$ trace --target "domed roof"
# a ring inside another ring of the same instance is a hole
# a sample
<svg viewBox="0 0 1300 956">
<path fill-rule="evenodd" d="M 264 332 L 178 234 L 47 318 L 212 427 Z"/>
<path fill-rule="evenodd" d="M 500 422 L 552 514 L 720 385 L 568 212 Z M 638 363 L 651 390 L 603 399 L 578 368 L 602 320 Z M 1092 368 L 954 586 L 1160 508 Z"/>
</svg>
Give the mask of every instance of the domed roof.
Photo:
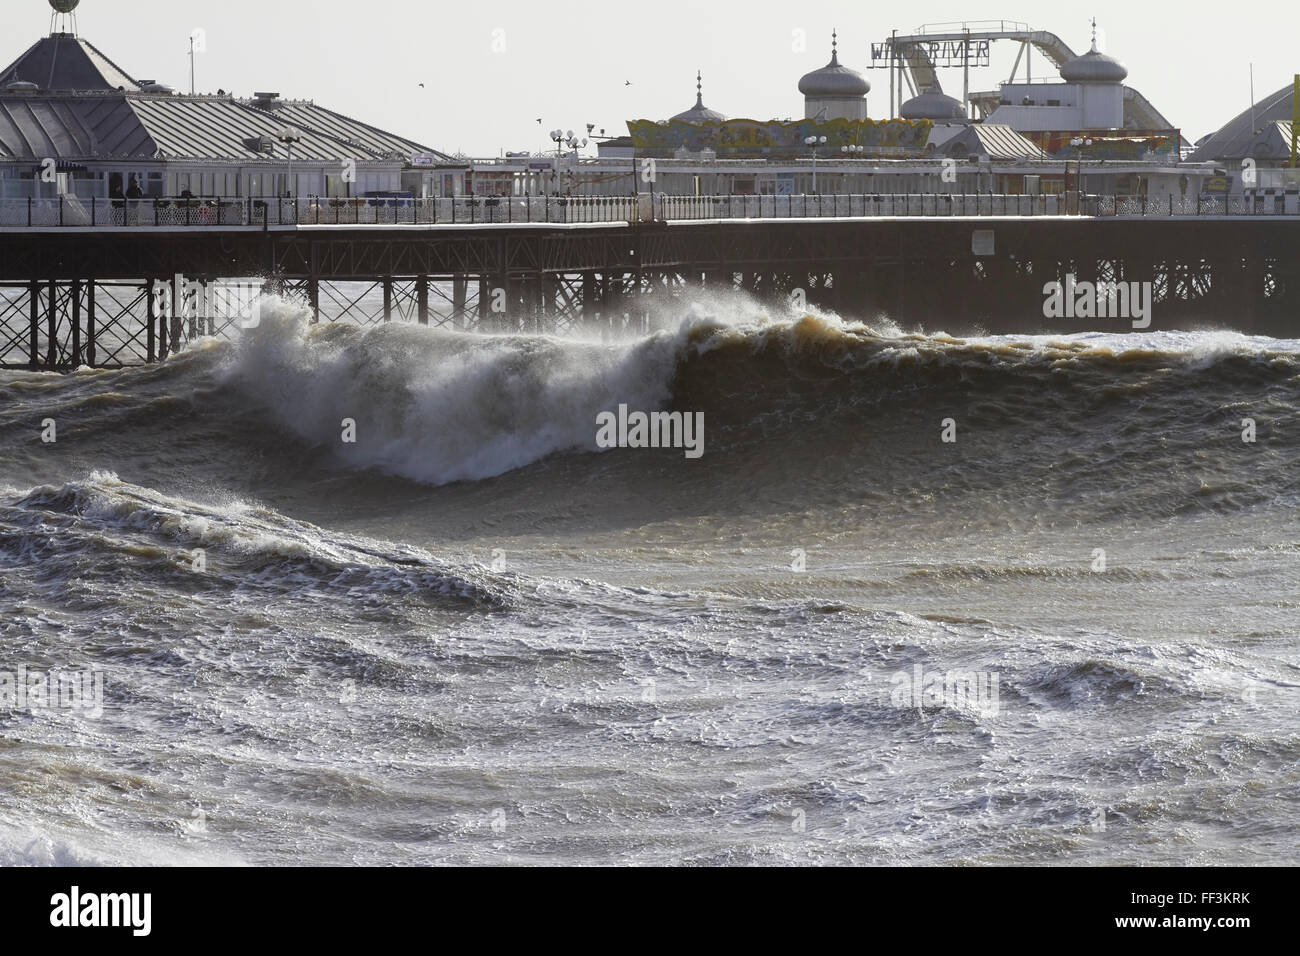
<svg viewBox="0 0 1300 956">
<path fill-rule="evenodd" d="M 697 72 L 697 99 L 693 108 L 670 117 L 670 121 L 677 121 L 691 123 L 724 122 L 728 117 L 705 106 L 702 101 L 702 74 Z"/>
<path fill-rule="evenodd" d="M 1094 31 L 1091 49 L 1086 53 L 1066 62 L 1059 70 L 1061 76 L 1066 82 L 1085 83 L 1121 83 L 1128 75 L 1128 71 L 1118 60 L 1100 52 L 1097 48 Z"/>
<path fill-rule="evenodd" d="M 903 103 L 900 108 L 900 116 L 905 119 L 914 120 L 926 119 L 942 121 L 961 120 L 969 119 L 960 101 L 939 91 L 932 86 L 923 92 Z"/>
<path fill-rule="evenodd" d="M 842 97 L 865 96 L 870 90 L 870 84 L 860 73 L 839 64 L 837 52 L 837 34 L 833 31 L 832 57 L 827 66 L 804 75 L 800 80 L 798 86 L 799 91 L 807 97 Z"/>
<path fill-rule="evenodd" d="M 1260 129 L 1274 122 L 1291 122 L 1294 96 L 1292 83 L 1288 82 L 1284 87 L 1263 98 L 1235 117 L 1214 133 L 1198 142 L 1196 151 L 1188 158 L 1189 162 L 1203 162 L 1241 159 L 1251 155 L 1253 142 Z"/>
</svg>

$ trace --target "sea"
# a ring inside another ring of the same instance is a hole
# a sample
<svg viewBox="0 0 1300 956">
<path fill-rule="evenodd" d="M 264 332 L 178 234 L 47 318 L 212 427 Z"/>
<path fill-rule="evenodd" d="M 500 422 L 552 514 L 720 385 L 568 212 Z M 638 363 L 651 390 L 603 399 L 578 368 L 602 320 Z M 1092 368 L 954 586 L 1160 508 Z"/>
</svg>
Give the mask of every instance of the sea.
<svg viewBox="0 0 1300 956">
<path fill-rule="evenodd" d="M 1295 864 L 1300 806 L 1300 342 L 1217 331 L 965 336 L 701 296 L 647 333 L 613 338 L 461 333 L 410 325 L 311 324 L 300 305 L 278 301 L 234 341 L 204 340 L 154 366 L 55 373 L 0 372 L 0 865 L 916 865 Z M 617 409 L 702 415 L 702 455 L 674 447 L 602 447 L 596 422 Z"/>
</svg>

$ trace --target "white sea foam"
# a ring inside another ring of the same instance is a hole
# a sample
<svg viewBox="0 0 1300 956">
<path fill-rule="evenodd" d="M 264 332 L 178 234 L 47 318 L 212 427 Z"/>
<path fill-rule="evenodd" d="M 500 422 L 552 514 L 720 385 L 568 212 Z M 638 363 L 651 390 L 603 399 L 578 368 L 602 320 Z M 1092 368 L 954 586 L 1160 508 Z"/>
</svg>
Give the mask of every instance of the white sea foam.
<svg viewBox="0 0 1300 956">
<path fill-rule="evenodd" d="M 493 477 L 567 449 L 597 451 L 595 415 L 622 405 L 647 411 L 663 409 L 669 401 L 678 364 L 684 355 L 749 336 L 785 335 L 808 316 L 829 334 L 868 328 L 814 308 L 796 310 L 790 305 L 759 309 L 747 296 L 718 297 L 701 294 L 681 304 L 671 317 L 671 329 L 613 342 L 567 337 L 468 334 L 395 323 L 363 330 L 352 326 L 310 325 L 307 309 L 278 299 L 263 308 L 261 324 L 237 343 L 224 370 L 224 380 L 268 408 L 277 421 L 302 438 L 333 450 L 346 462 L 436 484 Z M 341 441 L 345 418 L 356 422 L 356 443 Z M 888 323 L 884 334 L 898 331 Z"/>
<path fill-rule="evenodd" d="M 301 312 L 282 304 L 266 310 L 262 324 L 240 343 L 228 368 L 229 381 L 266 406 L 277 419 L 300 437 L 333 450 L 346 462 L 436 484 L 494 476 L 567 449 L 595 449 L 596 414 L 622 403 L 655 410 L 667 402 L 681 344 L 680 336 L 662 334 L 623 344 L 563 341 L 544 337 L 471 335 L 398 325 L 369 329 L 309 326 Z M 341 441 L 344 419 L 356 422 L 356 443 Z"/>
</svg>

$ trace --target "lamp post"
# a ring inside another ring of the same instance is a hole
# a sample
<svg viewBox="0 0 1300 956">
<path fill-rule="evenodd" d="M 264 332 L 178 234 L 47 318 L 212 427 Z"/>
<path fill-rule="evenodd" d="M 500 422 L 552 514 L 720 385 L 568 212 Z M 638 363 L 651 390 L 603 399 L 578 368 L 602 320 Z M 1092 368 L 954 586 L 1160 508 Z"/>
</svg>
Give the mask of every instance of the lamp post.
<svg viewBox="0 0 1300 956">
<path fill-rule="evenodd" d="M 550 179 L 551 187 L 547 193 L 558 193 L 560 189 L 560 165 L 563 154 L 563 146 L 567 138 L 572 137 L 573 133 L 569 131 L 566 138 L 566 132 L 558 128 L 550 131 L 549 136 L 556 146 L 556 158 Z"/>
<path fill-rule="evenodd" d="M 550 132 L 550 137 L 556 144 L 557 158 L 561 157 L 564 151 L 563 147 L 567 146 L 575 152 L 587 146 L 590 141 L 586 138 L 578 138 L 572 130 L 564 131 L 557 129 Z"/>
<path fill-rule="evenodd" d="M 286 191 L 292 199 L 294 192 L 292 185 L 293 176 L 292 157 L 292 151 L 293 145 L 302 140 L 300 135 L 293 127 L 287 127 L 279 132 L 278 139 L 286 145 L 287 151 L 287 166 Z"/>
<path fill-rule="evenodd" d="M 579 149 L 587 147 L 589 140 L 585 138 L 580 138 L 571 130 L 565 131 L 556 129 L 549 132 L 549 136 L 556 145 L 556 174 L 559 174 L 559 161 L 563 158 L 565 146 L 573 150 L 575 157 Z"/>
<path fill-rule="evenodd" d="M 846 159 L 858 158 L 864 153 L 865 149 L 862 145 L 852 144 L 848 144 L 841 147 L 841 154 Z"/>
<path fill-rule="evenodd" d="M 817 175 L 816 168 L 818 147 L 826 144 L 827 140 L 826 136 L 809 136 L 804 140 L 805 144 L 811 148 L 812 152 L 813 165 L 812 178 L 812 190 L 815 195 L 817 192 Z"/>
<path fill-rule="evenodd" d="M 1082 164 L 1083 154 L 1082 150 L 1092 145 L 1093 141 L 1089 138 L 1076 137 L 1071 139 L 1070 144 L 1076 151 L 1076 211 L 1081 211 L 1082 189 Z"/>
</svg>

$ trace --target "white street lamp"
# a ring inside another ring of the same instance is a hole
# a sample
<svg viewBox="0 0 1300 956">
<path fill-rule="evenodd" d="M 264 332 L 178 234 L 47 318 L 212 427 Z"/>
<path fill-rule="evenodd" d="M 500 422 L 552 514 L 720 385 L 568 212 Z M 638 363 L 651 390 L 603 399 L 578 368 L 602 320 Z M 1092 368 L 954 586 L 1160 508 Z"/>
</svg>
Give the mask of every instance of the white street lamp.
<svg viewBox="0 0 1300 956">
<path fill-rule="evenodd" d="M 817 194 L 817 175 L 816 171 L 817 153 L 818 147 L 826 144 L 827 138 L 824 136 L 809 136 L 804 140 L 805 144 L 811 148 L 813 161 L 812 186 L 813 193 Z"/>
<path fill-rule="evenodd" d="M 563 155 L 564 147 L 567 146 L 575 151 L 586 147 L 590 141 L 586 138 L 579 138 L 572 129 L 567 131 L 557 129 L 550 131 L 550 137 L 556 144 L 557 158 Z"/>
<path fill-rule="evenodd" d="M 1093 140 L 1089 138 L 1075 137 L 1070 140 L 1070 145 L 1076 149 L 1076 163 L 1077 167 L 1076 190 L 1076 204 L 1080 209 L 1083 192 L 1082 187 L 1082 169 L 1083 149 L 1085 149 L 1093 144 Z"/>
<path fill-rule="evenodd" d="M 286 127 L 277 134 L 279 140 L 287 146 L 288 160 L 286 183 L 286 190 L 292 198 L 293 192 L 292 183 L 293 179 L 292 162 L 292 149 L 294 144 L 301 141 L 301 135 L 293 127 Z"/>
</svg>

